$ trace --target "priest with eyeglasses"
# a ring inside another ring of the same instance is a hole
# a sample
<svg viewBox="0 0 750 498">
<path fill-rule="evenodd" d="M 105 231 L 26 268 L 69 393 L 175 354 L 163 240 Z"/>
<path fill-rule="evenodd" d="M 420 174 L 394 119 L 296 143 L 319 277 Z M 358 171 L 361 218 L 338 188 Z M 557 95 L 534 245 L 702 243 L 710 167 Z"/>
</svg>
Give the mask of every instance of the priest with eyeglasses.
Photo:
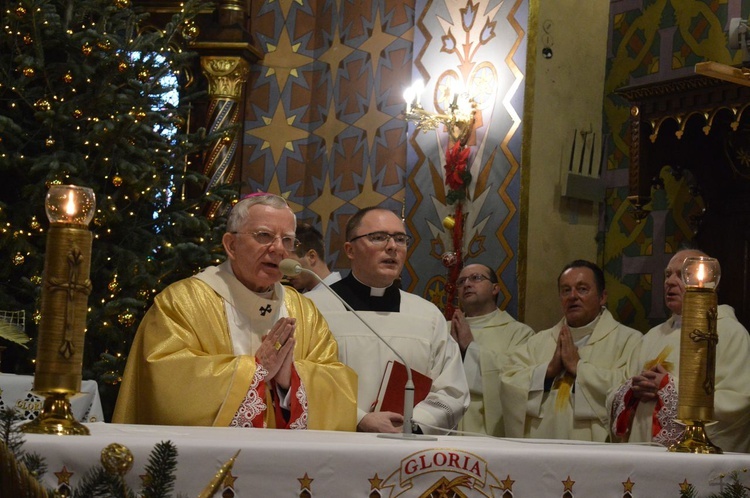
<svg viewBox="0 0 750 498">
<path fill-rule="evenodd" d="M 495 271 L 483 264 L 475 263 L 463 267 L 456 281 L 457 293 L 459 306 L 449 323 L 451 334 L 459 346 L 470 391 L 470 405 L 459 426 L 460 431 L 501 437 L 505 435 L 500 398 L 500 375 L 512 351 L 526 342 L 535 333 L 530 327 L 516 320 L 506 311 L 498 308 L 497 298 L 501 288 Z"/>
<path fill-rule="evenodd" d="M 402 355 L 409 367 L 431 379 L 431 385 L 425 399 L 414 406 L 412 431 L 433 434 L 446 433 L 456 427 L 468 405 L 468 388 L 457 343 L 450 335 L 445 318 L 434 304 L 418 296 L 401 290 L 398 282 L 411 238 L 405 231 L 404 223 L 394 212 L 378 207 L 360 209 L 347 223 L 344 251 L 352 266 L 349 275 L 330 286 L 367 322 L 366 326 L 325 287 L 307 293 L 325 317 L 339 344 L 340 360 L 357 371 L 359 380 L 357 430 L 365 432 L 400 433 L 405 422 L 402 414 L 394 411 L 372 411 L 388 361 L 399 359 L 367 326 L 371 327 Z M 403 397 L 403 391 L 395 395 Z"/>
<path fill-rule="evenodd" d="M 211 266 L 194 276 L 171 284 L 158 295 L 140 325 L 130 352 L 113 418 L 114 423 L 295 429 L 354 430 L 356 425 L 356 374 L 339 361 L 337 344 L 325 321 L 312 302 L 292 288 L 280 285 L 282 274 L 278 264 L 295 248 L 295 216 L 283 197 L 260 193 L 248 196 L 233 206 L 222 241 L 228 259 L 218 266 Z"/>
</svg>

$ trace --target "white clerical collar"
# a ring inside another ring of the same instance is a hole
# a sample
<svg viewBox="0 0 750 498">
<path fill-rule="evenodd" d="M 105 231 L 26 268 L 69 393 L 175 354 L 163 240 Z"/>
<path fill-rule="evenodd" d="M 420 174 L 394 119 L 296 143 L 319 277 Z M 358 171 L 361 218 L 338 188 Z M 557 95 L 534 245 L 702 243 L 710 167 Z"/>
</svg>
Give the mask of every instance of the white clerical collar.
<svg viewBox="0 0 750 498">
<path fill-rule="evenodd" d="M 207 268 L 194 277 L 203 281 L 213 288 L 219 295 L 247 317 L 257 322 L 259 329 L 270 329 L 280 316 L 283 305 L 284 290 L 279 282 L 274 283 L 273 288 L 265 293 L 258 293 L 250 290 L 235 277 L 229 261 L 226 261 L 219 266 L 212 266 Z"/>
<path fill-rule="evenodd" d="M 574 327 L 568 326 L 574 341 L 574 343 L 593 333 L 594 330 L 602 314 L 600 310 L 600 312 L 596 317 L 596 318 L 589 323 L 583 326 L 579 327 Z"/>
<path fill-rule="evenodd" d="M 469 317 L 465 317 L 468 324 L 473 328 L 483 328 L 489 326 L 494 326 L 498 325 L 494 323 L 496 316 L 500 314 L 500 309 L 496 309 L 491 312 L 483 315 Z"/>
<path fill-rule="evenodd" d="M 357 278 L 355 274 L 352 272 L 353 278 L 362 285 L 370 288 L 370 296 L 375 297 L 380 297 L 384 296 L 386 291 L 390 286 L 384 287 L 382 288 L 369 286 Z"/>
</svg>

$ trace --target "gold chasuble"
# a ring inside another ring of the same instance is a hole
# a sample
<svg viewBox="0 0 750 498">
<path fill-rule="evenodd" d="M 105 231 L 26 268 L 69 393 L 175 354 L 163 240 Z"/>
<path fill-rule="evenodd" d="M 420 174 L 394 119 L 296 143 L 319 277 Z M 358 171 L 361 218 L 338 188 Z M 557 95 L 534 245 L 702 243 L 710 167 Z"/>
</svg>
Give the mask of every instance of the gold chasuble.
<svg viewBox="0 0 750 498">
<path fill-rule="evenodd" d="M 273 298 L 266 299 L 248 290 L 223 266 L 210 268 L 200 275 L 174 283 L 159 294 L 140 325 L 130 352 L 113 418 L 114 423 L 170 425 L 229 426 L 247 417 L 249 406 L 263 426 L 271 428 L 281 427 L 352 431 L 356 429 L 357 376 L 353 371 L 338 361 L 338 346 L 325 321 L 311 301 L 291 288 L 275 284 Z M 235 352 L 238 323 L 251 326 L 244 344 L 257 346 L 279 316 L 296 317 L 293 375 L 301 384 L 289 392 L 289 411 L 295 420 L 276 422 L 281 413 L 273 382 L 266 386 L 264 368 L 258 368 L 253 354 Z M 231 309 L 233 316 L 228 319 L 227 308 Z"/>
</svg>

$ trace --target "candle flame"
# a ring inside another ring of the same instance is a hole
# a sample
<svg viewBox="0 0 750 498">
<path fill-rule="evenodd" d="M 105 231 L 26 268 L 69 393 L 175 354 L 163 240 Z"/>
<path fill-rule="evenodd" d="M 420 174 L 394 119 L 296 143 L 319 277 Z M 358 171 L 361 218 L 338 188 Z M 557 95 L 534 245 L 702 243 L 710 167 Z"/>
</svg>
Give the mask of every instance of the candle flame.
<svg viewBox="0 0 750 498">
<path fill-rule="evenodd" d="M 705 279 L 705 275 L 704 264 L 700 262 L 697 274 L 697 279 L 702 283 Z"/>
<path fill-rule="evenodd" d="M 74 193 L 71 189 L 68 194 L 68 200 L 65 206 L 65 211 L 68 216 L 72 217 L 76 215 L 78 210 L 76 204 L 74 200 Z"/>
</svg>

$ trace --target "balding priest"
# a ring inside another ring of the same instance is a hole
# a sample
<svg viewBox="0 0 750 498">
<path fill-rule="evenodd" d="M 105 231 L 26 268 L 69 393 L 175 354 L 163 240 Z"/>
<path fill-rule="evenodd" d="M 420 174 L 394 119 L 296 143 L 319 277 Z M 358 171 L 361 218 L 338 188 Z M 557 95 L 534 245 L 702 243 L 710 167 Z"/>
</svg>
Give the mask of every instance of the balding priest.
<svg viewBox="0 0 750 498">
<path fill-rule="evenodd" d="M 229 259 L 225 263 L 173 284 L 159 294 L 141 323 L 131 349 L 113 419 L 117 423 L 251 427 L 299 429 L 354 430 L 356 426 L 356 373 L 338 361 L 338 346 L 324 319 L 311 302 L 296 291 L 279 283 L 282 275 L 278 265 L 295 248 L 295 216 L 283 198 L 269 194 L 252 194 L 235 205 L 230 214 L 222 243 Z"/>
</svg>

